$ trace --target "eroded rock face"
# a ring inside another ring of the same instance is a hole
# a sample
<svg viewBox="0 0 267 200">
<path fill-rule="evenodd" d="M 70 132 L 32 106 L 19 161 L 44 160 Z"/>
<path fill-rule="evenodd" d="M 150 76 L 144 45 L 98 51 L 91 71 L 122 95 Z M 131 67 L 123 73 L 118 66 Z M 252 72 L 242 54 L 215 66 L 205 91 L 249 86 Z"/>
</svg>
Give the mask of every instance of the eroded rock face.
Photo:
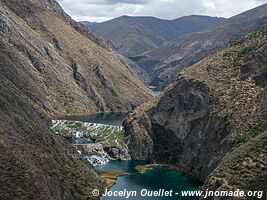
<svg viewBox="0 0 267 200">
<path fill-rule="evenodd" d="M 4 14 L 0 14 L 0 29 L 2 33 L 3 31 L 3 33 L 12 35 L 21 36 L 19 32 L 16 29 L 12 23 L 10 19 L 7 18 Z"/>
<path fill-rule="evenodd" d="M 265 103 L 266 99 L 266 75 L 267 67 L 266 62 L 267 48 L 266 43 L 267 35 L 266 37 L 267 30 L 264 29 L 246 37 L 245 39 L 185 70 L 177 77 L 175 82 L 158 98 L 148 103 L 144 104 L 128 116 L 124 123 L 125 128 L 128 135 L 127 142 L 133 159 L 140 159 L 173 164 L 177 165 L 186 173 L 197 178 L 203 182 L 221 162 L 225 155 L 235 146 L 242 145 L 259 133 L 250 134 L 254 126 L 267 120 Z M 263 175 L 259 173 L 255 173 L 253 178 L 256 178 Z M 239 188 L 238 184 L 232 184 L 232 187 Z M 261 126 L 260 130 L 264 130 L 265 126 Z M 238 162 L 235 166 L 238 172 Z M 249 184 L 245 188 L 249 188 Z"/>
<path fill-rule="evenodd" d="M 199 177 L 203 180 L 214 168 L 222 157 L 229 149 L 229 142 L 223 142 L 224 138 L 229 134 L 229 130 L 227 118 L 220 117 L 210 118 L 210 112 L 209 103 L 216 99 L 210 93 L 208 86 L 199 81 L 189 80 L 181 80 L 178 86 L 173 88 L 165 93 L 163 97 L 157 102 L 157 106 L 148 111 L 147 117 L 141 117 L 138 122 L 142 125 L 136 125 L 141 128 L 135 132 L 128 137 L 128 144 L 134 156 L 138 159 L 145 159 L 154 160 L 159 162 L 177 164 L 185 169 L 185 172 Z M 127 132 L 132 132 L 132 128 L 126 125 Z M 142 150 L 138 151 L 134 150 L 137 146 L 141 146 Z M 139 139 L 140 142 L 136 146 L 136 141 Z M 138 137 L 142 137 L 141 142 Z"/>
</svg>

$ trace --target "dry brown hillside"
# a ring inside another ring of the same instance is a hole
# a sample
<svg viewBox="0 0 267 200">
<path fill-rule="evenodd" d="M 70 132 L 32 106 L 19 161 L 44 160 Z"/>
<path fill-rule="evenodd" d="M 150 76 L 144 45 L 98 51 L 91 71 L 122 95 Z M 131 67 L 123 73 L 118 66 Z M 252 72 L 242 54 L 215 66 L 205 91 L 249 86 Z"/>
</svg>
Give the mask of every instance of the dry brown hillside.
<svg viewBox="0 0 267 200">
<path fill-rule="evenodd" d="M 145 17 L 123 16 L 107 21 L 99 23 L 95 23 L 81 22 L 91 31 L 98 36 L 102 37 L 113 42 L 115 46 L 119 53 L 128 57 L 131 57 L 153 49 L 164 43 L 173 39 L 181 35 L 188 33 L 196 32 L 205 30 L 214 25 L 222 23 L 224 20 L 224 18 L 211 17 L 207 16 L 191 15 L 193 16 L 187 16 L 172 20 L 159 19 L 154 17 Z"/>
<path fill-rule="evenodd" d="M 140 104 L 152 96 L 149 91 L 138 78 L 128 65 L 122 62 L 123 58 L 115 53 L 93 36 L 77 23 L 70 19 L 59 6 L 56 1 L 52 1 L 44 0 L 40 1 L 30 0 L 23 1 L 9 0 L 1 0 L 1 53 L 2 55 L 1 72 L 21 90 L 24 91 L 24 95 L 28 97 L 30 102 L 36 107 L 46 113 L 59 114 L 80 114 L 104 111 L 125 111 Z"/>
<path fill-rule="evenodd" d="M 162 89 L 169 85 L 179 73 L 183 69 L 196 63 L 221 49 L 225 48 L 231 43 L 240 39 L 249 33 L 253 32 L 267 25 L 267 4 L 263 5 L 250 10 L 228 19 L 223 23 L 201 32 L 185 34 L 174 39 L 150 51 L 148 51 L 135 57 L 137 64 L 146 71 L 151 78 L 151 85 L 155 85 Z"/>
<path fill-rule="evenodd" d="M 143 102 L 148 98 L 152 96 L 148 90 L 131 70 L 122 57 L 117 55 L 105 42 L 96 38 L 65 14 L 55 0 L 0 0 L 0 7 L 0 91 L 0 199 L 7 200 L 55 200 L 88 200 L 99 199 L 91 195 L 93 188 L 102 189 L 102 183 L 93 167 L 86 161 L 68 144 L 51 132 L 48 117 L 69 114 L 86 114 L 102 111 L 125 111 Z"/>
</svg>

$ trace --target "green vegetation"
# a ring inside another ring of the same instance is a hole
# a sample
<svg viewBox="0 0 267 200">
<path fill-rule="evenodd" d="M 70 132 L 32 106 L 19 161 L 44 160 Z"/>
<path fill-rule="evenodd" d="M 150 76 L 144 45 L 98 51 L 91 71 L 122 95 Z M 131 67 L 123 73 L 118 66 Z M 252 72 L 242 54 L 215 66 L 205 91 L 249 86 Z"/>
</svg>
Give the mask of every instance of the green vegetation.
<svg viewBox="0 0 267 200">
<path fill-rule="evenodd" d="M 240 68 L 241 63 L 242 65 L 242 60 L 249 55 L 256 53 L 259 49 L 265 45 L 265 39 L 261 39 L 264 38 L 266 38 L 266 29 L 263 29 L 257 32 L 258 33 L 251 34 L 244 38 L 230 45 L 230 47 L 237 46 L 239 46 L 240 50 L 239 48 L 238 52 L 227 52 L 223 54 L 223 57 L 229 60 L 232 60 L 234 69 L 238 71 Z M 255 34 L 258 38 L 262 38 L 260 39 L 255 41 Z"/>
<path fill-rule="evenodd" d="M 226 185 L 219 180 L 227 180 L 229 186 L 236 188 L 242 188 L 246 190 L 264 190 L 265 185 L 263 184 L 266 179 L 265 170 L 266 172 L 266 162 L 265 155 L 267 151 L 267 131 L 261 131 L 267 128 L 267 123 L 263 122 L 253 127 L 252 133 L 259 134 L 253 138 L 249 139 L 246 143 L 242 144 L 240 143 L 238 147 L 234 148 L 224 157 L 219 166 L 213 173 L 213 182 L 212 184 L 214 188 L 226 187 Z"/>
<path fill-rule="evenodd" d="M 262 47 L 265 43 L 261 42 L 251 45 L 247 46 L 245 46 L 237 55 L 235 59 L 236 62 L 240 62 L 241 59 L 242 61 L 242 57 L 243 59 L 246 55 L 251 54 L 255 52 Z"/>
<path fill-rule="evenodd" d="M 256 144 L 255 147 L 256 151 L 259 153 L 265 150 L 266 148 L 266 144 L 262 143 L 264 144 Z"/>
<path fill-rule="evenodd" d="M 242 134 L 237 137 L 234 142 L 234 146 L 236 147 L 247 142 L 251 139 L 255 137 L 266 130 L 267 130 L 267 121 L 263 121 L 265 122 L 262 122 L 258 124 L 251 128 L 249 132 Z M 257 147 L 260 148 L 262 147 Z"/>
<path fill-rule="evenodd" d="M 83 126 L 81 122 L 79 122 L 69 121 L 68 123 L 67 121 L 67 126 L 71 129 L 78 129 L 83 127 L 81 126 Z"/>
<path fill-rule="evenodd" d="M 64 127 L 58 126 L 53 129 L 53 130 L 58 134 L 64 137 L 68 138 L 72 137 L 72 134 L 69 129 L 68 129 Z"/>
<path fill-rule="evenodd" d="M 83 137 L 92 139 L 96 142 L 102 142 L 102 141 L 110 144 L 111 146 L 116 147 L 122 150 L 124 149 L 127 150 L 127 146 L 125 143 L 125 136 L 121 126 L 116 126 L 106 125 L 100 124 L 83 122 L 64 120 L 59 120 L 57 121 L 53 121 L 53 128 L 52 128 L 56 133 L 56 134 L 60 135 L 65 138 L 76 138 Z"/>
<path fill-rule="evenodd" d="M 103 126 L 105 127 L 101 127 L 96 131 L 98 132 L 97 134 L 96 141 L 106 141 L 113 146 L 120 148 L 126 146 L 124 143 L 125 139 L 124 133 L 122 131 L 120 127 L 112 126 Z"/>
</svg>

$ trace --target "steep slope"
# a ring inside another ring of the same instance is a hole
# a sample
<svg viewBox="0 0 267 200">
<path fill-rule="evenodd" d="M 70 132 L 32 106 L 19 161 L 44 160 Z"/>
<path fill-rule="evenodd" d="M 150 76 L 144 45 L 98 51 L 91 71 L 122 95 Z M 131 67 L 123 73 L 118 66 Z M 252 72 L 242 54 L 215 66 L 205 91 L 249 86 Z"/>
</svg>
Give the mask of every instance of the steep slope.
<svg viewBox="0 0 267 200">
<path fill-rule="evenodd" d="M 265 190 L 264 173 L 266 169 L 266 147 L 263 143 L 266 139 L 266 134 L 259 136 L 267 127 L 267 109 L 266 105 L 267 95 L 267 63 L 266 59 L 267 51 L 267 28 L 250 35 L 226 49 L 184 70 L 159 98 L 143 105 L 125 119 L 125 128 L 128 135 L 128 142 L 132 157 L 136 159 L 142 159 L 174 164 L 181 168 L 184 172 L 203 181 L 212 173 L 215 168 L 219 165 L 218 169 L 214 172 L 213 177 L 220 176 L 223 180 L 220 185 L 216 185 L 212 176 L 206 184 L 217 188 L 225 186 L 237 189 L 253 189 L 258 186 L 257 190 Z M 248 182 L 238 182 L 243 177 L 247 177 Z M 248 144 L 254 144 L 261 140 L 258 146 L 252 147 Z M 257 152 L 252 158 L 249 149 Z M 250 166 L 244 170 L 246 164 Z"/>
<path fill-rule="evenodd" d="M 73 200 L 79 199 L 83 200 L 100 199 L 92 196 L 92 189 L 101 189 L 103 184 L 93 167 L 79 155 L 74 148 L 50 131 L 50 117 L 68 114 L 87 114 L 100 111 L 126 110 L 141 103 L 152 95 L 131 70 L 122 57 L 113 52 L 111 47 L 103 41 L 95 37 L 64 13 L 55 0 L 26 0 L 22 1 L 10 0 L 0 0 L 0 70 L 0 160 L 0 198 L 5 200 L 28 199 L 48 200 L 52 199 Z"/>
<path fill-rule="evenodd" d="M 232 17 L 227 20 L 224 21 L 223 24 L 236 23 L 246 22 L 253 19 L 266 15 L 266 8 L 267 6 L 266 1 L 264 4 L 253 9 L 249 10 L 237 15 Z"/>
<path fill-rule="evenodd" d="M 203 32 L 194 33 L 183 35 L 152 50 L 135 57 L 136 62 L 141 68 L 145 69 L 152 79 L 151 85 L 155 85 L 162 89 L 168 85 L 182 69 L 196 63 L 206 57 L 206 56 L 226 47 L 231 43 L 241 38 L 247 34 L 267 25 L 267 19 L 266 15 L 267 11 L 267 3 L 261 6 L 245 12 L 226 20 L 221 24 Z"/>
<path fill-rule="evenodd" d="M 266 179 L 267 153 L 267 131 L 265 131 L 260 133 L 255 137 L 244 144 L 236 148 L 225 156 L 219 165 L 214 171 L 208 178 L 203 187 L 212 190 L 219 190 L 224 191 L 231 190 L 237 188 L 247 191 L 258 191 L 262 190 L 264 192 L 255 196 L 259 199 L 266 199 L 266 190 L 264 191 L 263 185 L 266 185 L 267 181 Z M 260 130 L 267 129 L 267 125 L 265 123 L 265 128 Z"/>
<path fill-rule="evenodd" d="M 164 20 L 152 17 L 137 17 L 124 16 L 100 23 L 91 23 L 91 24 L 84 22 L 83 23 L 88 29 L 97 35 L 102 37 L 113 42 L 119 53 L 128 57 L 134 56 L 149 50 L 153 49 L 167 41 L 171 40 L 180 35 L 187 33 L 201 31 L 213 25 L 223 22 L 224 20 L 223 18 L 219 18 L 204 16 L 189 16 L 183 17 L 173 20 Z"/>
<path fill-rule="evenodd" d="M 68 199 L 73 200 L 79 199 L 83 200 L 92 199 L 97 199 L 90 194 L 94 188 L 102 189 L 102 183 L 93 167 L 89 165 L 87 161 L 83 160 L 79 154 L 60 138 L 50 131 L 48 120 L 31 105 L 28 98 L 9 78 L 0 73 L 0 159 L 1 159 L 0 166 L 0 195 L 2 200 L 25 200 L 32 199 L 45 200 L 56 199 L 63 200 Z M 3 56 L 1 52 L 1 61 Z"/>
<path fill-rule="evenodd" d="M 40 1 L 29 0 L 20 2 L 1 0 L 1 50 L 4 55 L 2 71 L 6 77 L 18 81 L 13 83 L 24 92 L 38 109 L 50 114 L 81 114 L 104 111 L 125 111 L 140 104 L 151 97 L 151 93 L 130 68 L 121 56 L 113 52 L 104 42 L 97 39 L 89 33 L 80 25 L 67 16 L 55 1 L 44 0 Z"/>
</svg>

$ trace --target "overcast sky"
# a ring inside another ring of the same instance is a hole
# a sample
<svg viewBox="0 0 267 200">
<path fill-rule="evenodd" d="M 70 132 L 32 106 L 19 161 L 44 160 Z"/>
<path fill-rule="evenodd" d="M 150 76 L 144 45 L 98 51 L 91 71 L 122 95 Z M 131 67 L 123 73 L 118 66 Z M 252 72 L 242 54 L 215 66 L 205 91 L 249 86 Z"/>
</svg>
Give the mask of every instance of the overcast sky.
<svg viewBox="0 0 267 200">
<path fill-rule="evenodd" d="M 84 21 L 99 22 L 108 20 L 117 17 L 124 15 L 137 16 L 152 16 L 164 19 L 172 19 L 187 15 L 197 14 L 198 15 L 205 15 L 223 17 L 230 17 L 265 3 L 267 3 L 267 0 L 57 0 L 63 8 L 71 17 L 77 21 Z"/>
</svg>

